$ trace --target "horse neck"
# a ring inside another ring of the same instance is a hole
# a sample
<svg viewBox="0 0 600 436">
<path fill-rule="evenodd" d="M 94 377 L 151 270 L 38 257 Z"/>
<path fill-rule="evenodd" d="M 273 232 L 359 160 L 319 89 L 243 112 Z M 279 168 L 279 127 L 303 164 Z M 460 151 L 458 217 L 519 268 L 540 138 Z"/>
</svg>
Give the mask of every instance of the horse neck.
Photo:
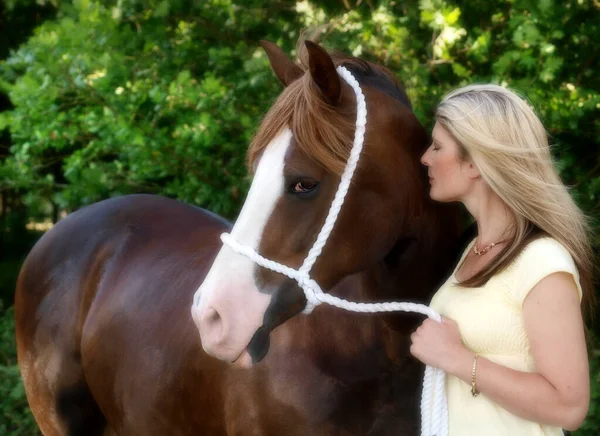
<svg viewBox="0 0 600 436">
<path fill-rule="evenodd" d="M 409 301 L 428 305 L 435 292 L 452 271 L 457 258 L 460 235 L 460 219 L 457 205 L 444 205 L 427 200 L 423 214 L 414 221 L 413 228 L 404 235 L 399 236 L 393 248 L 383 260 L 363 273 L 363 290 L 368 300 L 385 301 Z M 388 325 L 395 330 L 407 331 L 413 328 L 415 318 L 401 314 L 391 314 L 387 320 Z"/>
</svg>

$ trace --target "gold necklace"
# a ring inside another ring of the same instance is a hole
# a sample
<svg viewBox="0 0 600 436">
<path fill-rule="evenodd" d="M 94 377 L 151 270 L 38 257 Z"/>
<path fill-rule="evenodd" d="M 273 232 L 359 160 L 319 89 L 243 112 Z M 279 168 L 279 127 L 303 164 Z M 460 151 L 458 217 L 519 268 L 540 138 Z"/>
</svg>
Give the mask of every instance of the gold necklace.
<svg viewBox="0 0 600 436">
<path fill-rule="evenodd" d="M 478 256 L 480 256 L 486 253 L 494 247 L 494 246 L 507 241 L 507 239 L 506 239 L 495 242 L 493 242 L 481 250 L 477 250 L 477 241 L 474 245 L 473 248 L 473 252 Z"/>
</svg>

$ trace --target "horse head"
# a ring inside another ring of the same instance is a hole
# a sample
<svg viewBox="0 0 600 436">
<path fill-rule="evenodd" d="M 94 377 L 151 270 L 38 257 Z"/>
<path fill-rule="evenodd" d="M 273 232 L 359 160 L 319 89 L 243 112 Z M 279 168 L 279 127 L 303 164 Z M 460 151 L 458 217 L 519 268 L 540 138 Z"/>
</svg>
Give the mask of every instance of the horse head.
<svg viewBox="0 0 600 436">
<path fill-rule="evenodd" d="M 408 98 L 391 73 L 384 68 L 360 59 L 329 53 L 315 43 L 307 41 L 299 45 L 300 64 L 294 63 L 274 43 L 262 42 L 275 75 L 285 88 L 265 117 L 248 151 L 248 165 L 254 177 L 245 203 L 231 231 L 232 238 L 266 258 L 295 269 L 301 266 L 324 224 L 353 144 L 357 111 L 355 91 L 337 73 L 336 66 L 344 66 L 357 79 L 365 98 L 368 115 L 362 152 L 342 208 L 325 246 L 310 272 L 310 276 L 326 292 L 347 276 L 366 270 L 381 262 L 401 241 L 411 238 L 423 209 L 426 195 L 419 158 L 428 141 L 427 135 L 413 113 Z M 258 265 L 225 244 L 218 253 L 210 270 L 194 297 L 192 315 L 199 330 L 204 350 L 217 358 L 246 366 L 263 358 L 268 349 L 270 331 L 304 310 L 307 300 L 297 281 Z"/>
</svg>

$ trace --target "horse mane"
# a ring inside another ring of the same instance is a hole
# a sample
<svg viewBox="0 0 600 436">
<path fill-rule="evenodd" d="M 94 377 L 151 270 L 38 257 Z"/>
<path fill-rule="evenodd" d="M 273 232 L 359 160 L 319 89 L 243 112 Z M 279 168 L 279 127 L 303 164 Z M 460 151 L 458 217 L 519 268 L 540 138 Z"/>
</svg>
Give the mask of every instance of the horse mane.
<svg viewBox="0 0 600 436">
<path fill-rule="evenodd" d="M 323 99 L 319 90 L 309 74 L 305 74 L 285 88 L 264 118 L 247 152 L 247 164 L 249 172 L 253 172 L 255 162 L 263 150 L 282 131 L 288 126 L 292 131 L 297 147 L 327 171 L 338 176 L 342 174 L 352 146 L 355 128 L 355 106 L 351 105 L 332 106 Z M 361 59 L 332 51 L 330 55 L 336 67 L 341 65 L 349 69 L 361 85 L 374 87 L 410 107 L 410 103 L 406 94 L 393 73 L 386 68 Z M 308 68 L 308 50 L 301 39 L 297 48 L 299 66 L 306 72 Z"/>
</svg>

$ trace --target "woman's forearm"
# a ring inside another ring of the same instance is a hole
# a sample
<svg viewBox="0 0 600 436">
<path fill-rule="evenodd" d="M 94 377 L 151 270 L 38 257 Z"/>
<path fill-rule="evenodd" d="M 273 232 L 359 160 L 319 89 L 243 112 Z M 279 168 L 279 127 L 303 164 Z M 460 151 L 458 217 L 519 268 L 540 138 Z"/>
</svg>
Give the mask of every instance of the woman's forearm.
<svg viewBox="0 0 600 436">
<path fill-rule="evenodd" d="M 525 419 L 537 422 L 556 426 L 570 430 L 578 428 L 587 413 L 589 399 L 584 399 L 559 392 L 542 374 L 517 371 L 493 362 L 480 356 L 477 361 L 476 384 L 478 391 L 510 412 Z M 455 362 L 454 367 L 447 371 L 471 385 L 472 375 L 473 353 L 467 350 Z"/>
</svg>

